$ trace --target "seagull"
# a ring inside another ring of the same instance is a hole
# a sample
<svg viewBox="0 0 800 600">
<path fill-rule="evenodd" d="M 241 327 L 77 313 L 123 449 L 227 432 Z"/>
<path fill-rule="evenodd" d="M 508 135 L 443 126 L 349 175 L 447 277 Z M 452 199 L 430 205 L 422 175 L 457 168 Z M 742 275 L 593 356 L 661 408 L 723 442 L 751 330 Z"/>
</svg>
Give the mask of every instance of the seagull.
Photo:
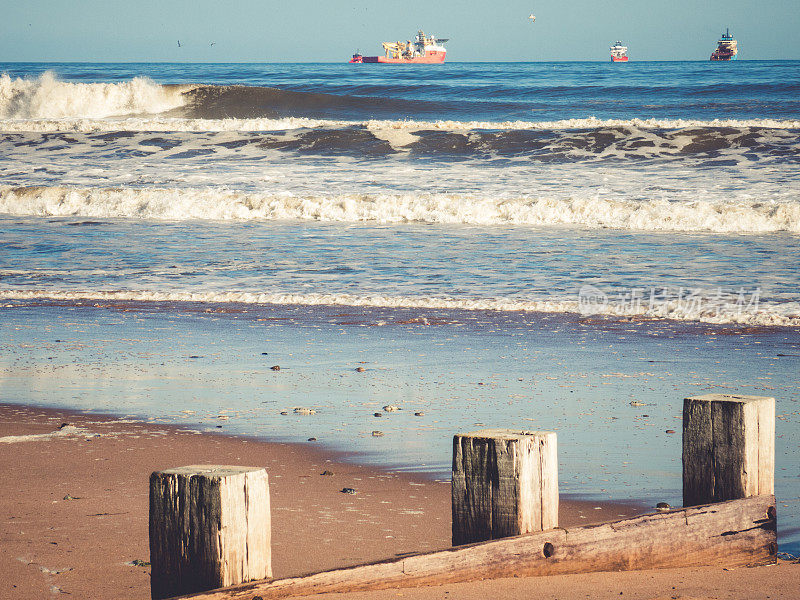
<svg viewBox="0 0 800 600">
<path fill-rule="evenodd" d="M 215 42 L 211 42 L 210 45 L 210 46 L 214 46 L 215 44 Z"/>
<path fill-rule="evenodd" d="M 531 14 L 530 15 L 528 18 L 532 21 L 530 22 L 535 22 L 536 18 L 535 15 Z"/>
<path fill-rule="evenodd" d="M 177 41 L 177 45 L 180 49 L 181 45 L 181 44 L 179 40 Z"/>
</svg>

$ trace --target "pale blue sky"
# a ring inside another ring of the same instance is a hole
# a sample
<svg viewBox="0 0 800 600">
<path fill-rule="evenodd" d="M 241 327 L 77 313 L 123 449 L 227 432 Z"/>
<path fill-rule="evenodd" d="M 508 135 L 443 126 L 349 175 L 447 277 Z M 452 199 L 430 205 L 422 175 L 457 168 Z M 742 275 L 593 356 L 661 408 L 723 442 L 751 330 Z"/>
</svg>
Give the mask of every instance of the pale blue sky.
<svg viewBox="0 0 800 600">
<path fill-rule="evenodd" d="M 608 45 L 619 38 L 630 47 L 631 60 L 707 60 L 718 37 L 728 26 L 739 42 L 741 59 L 800 59 L 800 0 L 711 0 L 707 1 L 601 0 L 544 1 L 402 0 L 391 2 L 295 0 L 291 2 L 266 0 L 158 0 L 0 0 L 0 61 L 80 61 L 343 62 L 358 48 L 365 54 L 378 54 L 381 41 L 411 38 L 418 28 L 441 37 L 450 37 L 448 61 L 608 60 Z M 536 13 L 536 23 L 528 22 L 530 12 Z"/>
</svg>

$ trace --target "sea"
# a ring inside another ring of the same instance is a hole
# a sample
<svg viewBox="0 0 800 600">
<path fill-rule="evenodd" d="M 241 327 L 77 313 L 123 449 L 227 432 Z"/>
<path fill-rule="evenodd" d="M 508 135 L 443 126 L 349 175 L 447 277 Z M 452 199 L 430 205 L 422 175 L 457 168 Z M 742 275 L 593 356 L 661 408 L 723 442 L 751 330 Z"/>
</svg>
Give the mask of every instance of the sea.
<svg viewBox="0 0 800 600">
<path fill-rule="evenodd" d="M 800 554 L 800 61 L 418 64 L 414 65 L 326 64 L 0 63 L 0 401 L 105 412 L 211 431 L 322 445 L 360 461 L 447 478 L 453 433 L 489 427 L 554 430 L 559 437 L 561 491 L 566 496 L 680 505 L 682 398 L 712 392 L 767 395 L 777 400 L 776 477 L 781 550 Z"/>
</svg>

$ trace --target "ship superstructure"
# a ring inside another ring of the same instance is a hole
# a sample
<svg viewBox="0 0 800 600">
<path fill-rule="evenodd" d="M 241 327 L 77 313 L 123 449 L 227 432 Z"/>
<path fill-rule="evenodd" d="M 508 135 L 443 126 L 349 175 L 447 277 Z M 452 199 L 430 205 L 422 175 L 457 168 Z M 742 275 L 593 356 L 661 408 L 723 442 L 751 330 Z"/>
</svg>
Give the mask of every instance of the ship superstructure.
<svg viewBox="0 0 800 600">
<path fill-rule="evenodd" d="M 718 45 L 716 49 L 711 55 L 710 60 L 713 61 L 726 61 L 735 60 L 738 52 L 737 42 L 729 32 L 730 31 L 726 27 L 726 31 L 717 42 Z"/>
<path fill-rule="evenodd" d="M 446 49 L 443 44 L 449 39 L 438 39 L 434 36 L 426 36 L 423 31 L 419 30 L 414 41 L 408 40 L 404 42 L 399 41 L 393 42 L 383 42 L 384 56 L 364 56 L 359 53 L 354 54 L 349 63 L 386 63 L 401 64 L 410 63 L 427 64 L 444 63 L 446 54 Z"/>
<path fill-rule="evenodd" d="M 621 41 L 616 41 L 616 43 L 610 47 L 611 58 L 612 62 L 628 62 L 628 55 L 627 57 L 628 48 L 627 46 L 623 46 Z"/>
</svg>

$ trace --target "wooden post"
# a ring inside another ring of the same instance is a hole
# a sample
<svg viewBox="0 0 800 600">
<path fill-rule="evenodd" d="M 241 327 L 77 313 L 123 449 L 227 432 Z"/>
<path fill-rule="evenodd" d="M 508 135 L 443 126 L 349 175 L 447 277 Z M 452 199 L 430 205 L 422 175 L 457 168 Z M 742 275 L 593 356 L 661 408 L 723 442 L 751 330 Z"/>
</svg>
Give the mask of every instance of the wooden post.
<svg viewBox="0 0 800 600">
<path fill-rule="evenodd" d="M 491 429 L 454 436 L 452 476 L 452 542 L 454 546 L 555 528 L 558 524 L 558 487 L 556 434 L 552 432 L 536 432 L 513 430 Z"/>
<path fill-rule="evenodd" d="M 774 465 L 775 399 L 769 397 L 717 394 L 709 394 L 701 396 L 685 398 L 683 413 L 683 506 L 692 506 L 753 496 L 774 494 Z"/>
<path fill-rule="evenodd" d="M 271 577 L 271 528 L 268 477 L 265 469 L 256 467 L 194 465 L 155 472 L 150 476 L 150 514 L 149 519 L 151 578 L 151 598 L 158 599 L 198 592 Z"/>
</svg>

